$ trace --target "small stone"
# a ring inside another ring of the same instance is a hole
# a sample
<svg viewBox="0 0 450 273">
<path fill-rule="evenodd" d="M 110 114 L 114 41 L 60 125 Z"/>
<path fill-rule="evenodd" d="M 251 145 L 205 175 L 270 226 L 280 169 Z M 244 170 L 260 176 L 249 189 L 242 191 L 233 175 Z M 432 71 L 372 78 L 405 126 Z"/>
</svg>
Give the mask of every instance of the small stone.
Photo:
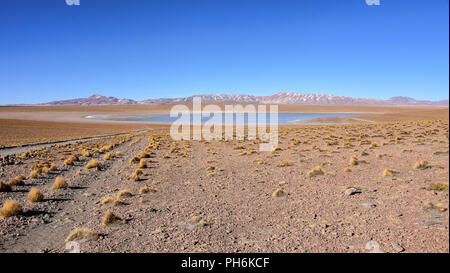
<svg viewBox="0 0 450 273">
<path fill-rule="evenodd" d="M 402 246 L 397 243 L 392 243 L 392 247 L 395 251 L 399 253 L 399 252 L 403 252 L 405 250 Z"/>
<path fill-rule="evenodd" d="M 363 205 L 361 206 L 368 207 L 375 207 L 376 205 L 370 202 L 365 202 L 361 204 Z"/>
<path fill-rule="evenodd" d="M 365 250 L 371 253 L 383 253 L 380 248 L 380 244 L 378 242 L 374 241 L 370 241 L 366 243 Z"/>
<path fill-rule="evenodd" d="M 356 194 L 361 193 L 361 190 L 351 187 L 352 188 L 348 188 L 344 193 L 346 193 L 344 194 L 348 196 Z"/>
</svg>

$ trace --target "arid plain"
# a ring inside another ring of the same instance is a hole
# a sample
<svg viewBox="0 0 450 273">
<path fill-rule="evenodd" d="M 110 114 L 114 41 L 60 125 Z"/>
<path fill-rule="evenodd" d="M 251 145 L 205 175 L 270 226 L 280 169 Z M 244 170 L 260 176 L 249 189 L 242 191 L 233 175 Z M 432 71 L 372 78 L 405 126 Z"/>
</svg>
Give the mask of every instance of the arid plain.
<svg viewBox="0 0 450 273">
<path fill-rule="evenodd" d="M 86 120 L 85 115 L 113 113 L 167 113 L 172 105 L 157 106 L 35 107 L 0 107 L 0 213 L 0 252 L 68 252 L 66 242 L 77 241 L 82 252 L 366 252 L 370 251 L 393 252 L 449 252 L 449 207 L 448 107 L 314 106 L 279 105 L 280 112 L 337 112 L 372 113 L 367 115 L 309 120 L 301 124 L 280 126 L 279 144 L 275 152 L 258 151 L 259 140 L 229 141 L 172 141 L 167 129 L 170 124 L 159 124 Z M 100 138 L 82 139 L 96 136 L 105 136 Z M 328 125 L 308 125 L 322 123 Z"/>
</svg>

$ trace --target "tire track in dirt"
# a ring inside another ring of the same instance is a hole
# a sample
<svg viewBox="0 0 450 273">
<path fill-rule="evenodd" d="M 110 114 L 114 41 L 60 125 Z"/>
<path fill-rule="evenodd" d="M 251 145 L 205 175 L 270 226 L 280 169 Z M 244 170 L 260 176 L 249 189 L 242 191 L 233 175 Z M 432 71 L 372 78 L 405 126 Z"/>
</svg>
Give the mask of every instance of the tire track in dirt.
<svg viewBox="0 0 450 273">
<path fill-rule="evenodd" d="M 108 172 L 114 167 L 121 168 L 126 164 L 130 154 L 134 154 L 143 149 L 143 141 L 139 141 L 141 142 L 131 146 L 126 142 L 110 151 L 124 151 L 121 156 L 112 160 L 103 160 L 104 154 L 98 154 L 90 158 L 84 158 L 74 163 L 74 166 L 65 166 L 60 170 L 49 175 L 38 179 L 39 183 L 28 184 L 27 186 L 40 186 L 45 197 L 44 202 L 36 203 L 33 208 L 28 214 L 32 218 L 28 220 L 35 225 L 25 224 L 24 228 L 20 230 L 20 235 L 9 238 L 0 245 L 9 252 L 61 252 L 65 251 L 65 239 L 73 228 L 82 226 L 87 223 L 92 219 L 92 207 L 97 205 L 94 203 L 102 198 L 102 191 L 111 190 L 111 187 L 116 185 L 107 185 L 108 179 L 115 175 Z M 56 176 L 63 176 L 69 184 L 69 188 L 55 191 L 50 190 Z M 87 170 L 83 169 L 90 159 L 97 159 L 101 164 L 101 170 L 93 169 Z M 24 195 L 29 191 L 24 191 L 22 195 L 23 200 L 27 198 Z M 81 174 L 75 177 L 75 173 L 81 169 Z M 103 215 L 96 215 L 100 220 Z"/>
</svg>

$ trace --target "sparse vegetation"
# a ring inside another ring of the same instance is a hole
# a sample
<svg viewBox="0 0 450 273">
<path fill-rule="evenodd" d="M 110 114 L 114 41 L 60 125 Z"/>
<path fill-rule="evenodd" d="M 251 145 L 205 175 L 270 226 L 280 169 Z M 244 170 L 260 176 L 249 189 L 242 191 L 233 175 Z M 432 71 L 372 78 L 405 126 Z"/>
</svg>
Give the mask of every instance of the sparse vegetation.
<svg viewBox="0 0 450 273">
<path fill-rule="evenodd" d="M 432 183 L 432 185 L 431 183 L 427 189 L 429 190 L 438 191 L 444 191 L 448 192 L 449 190 L 449 183 Z"/>
<path fill-rule="evenodd" d="M 122 224 L 126 222 L 114 214 L 111 210 L 107 210 L 104 216 L 102 221 L 103 225 L 108 226 L 106 225 L 115 224 Z"/>
<path fill-rule="evenodd" d="M 131 197 L 132 195 L 133 194 L 129 191 L 125 189 L 120 191 L 119 191 L 117 195 L 117 199 L 119 200 L 124 197 Z"/>
<path fill-rule="evenodd" d="M 142 158 L 141 160 L 140 158 L 139 167 L 140 168 L 147 168 L 147 164 L 146 160 Z"/>
<path fill-rule="evenodd" d="M 17 176 L 9 181 L 9 185 L 11 186 L 15 186 L 20 185 L 20 186 L 25 185 L 24 180 L 25 180 L 25 176 L 21 175 L 19 176 Z"/>
<path fill-rule="evenodd" d="M 130 176 L 130 180 L 131 179 L 135 181 L 139 181 L 140 179 L 140 175 L 144 174 L 142 173 L 144 172 L 140 169 L 136 169 Z"/>
<path fill-rule="evenodd" d="M 57 178 L 56 176 L 54 183 L 52 187 L 52 190 L 61 189 L 67 188 L 68 186 L 67 182 L 65 181 L 63 177 L 59 176 Z"/>
<path fill-rule="evenodd" d="M 193 216 L 190 221 L 193 223 L 195 223 L 199 226 L 201 226 L 201 227 L 206 225 L 206 223 L 202 217 L 198 216 Z"/>
<path fill-rule="evenodd" d="M 85 169 L 97 168 L 101 165 L 100 164 L 97 160 L 93 159 L 92 160 L 91 159 L 85 167 Z"/>
<path fill-rule="evenodd" d="M 146 186 L 142 187 L 139 189 L 139 194 L 145 194 L 151 192 L 156 192 L 156 190 L 148 187 Z"/>
<path fill-rule="evenodd" d="M 44 195 L 40 192 L 38 188 L 34 187 L 32 187 L 29 192 L 28 195 L 28 199 L 30 203 L 39 202 L 40 202 L 44 199 Z"/>
<path fill-rule="evenodd" d="M 284 167 L 291 166 L 293 165 L 292 161 L 288 160 L 286 160 L 277 165 L 279 167 Z"/>
<path fill-rule="evenodd" d="M 116 155 L 112 152 L 110 152 L 104 155 L 104 160 L 108 160 L 114 158 L 115 156 Z"/>
<path fill-rule="evenodd" d="M 40 173 L 36 170 L 34 170 L 30 172 L 29 178 L 31 179 L 35 179 L 39 174 Z"/>
<path fill-rule="evenodd" d="M 17 215 L 21 213 L 22 213 L 22 208 L 20 204 L 16 201 L 11 199 L 9 199 L 4 202 L 3 206 L 0 210 L 0 215 L 3 217 L 9 217 Z"/>
<path fill-rule="evenodd" d="M 313 169 L 307 172 L 307 177 L 310 178 L 320 175 L 324 175 L 327 173 L 319 166 L 318 166 Z"/>
<path fill-rule="evenodd" d="M 435 167 L 440 168 L 442 168 L 443 167 L 438 164 L 434 164 L 424 160 L 418 162 L 416 162 L 414 166 L 414 169 L 417 169 L 422 170 Z"/>
<path fill-rule="evenodd" d="M 68 236 L 65 241 L 68 242 L 72 241 L 89 240 L 97 240 L 98 238 L 98 234 L 96 231 L 90 230 L 86 228 L 78 228 L 74 230 L 73 230 Z"/>
<path fill-rule="evenodd" d="M 446 208 L 441 204 L 436 204 L 436 205 L 431 202 L 426 201 L 425 203 L 424 201 L 423 208 L 425 210 L 439 210 L 440 212 L 444 212 L 448 209 Z"/>
<path fill-rule="evenodd" d="M 399 174 L 400 172 L 398 170 L 390 169 L 385 169 L 383 172 L 382 176 L 385 177 L 393 177 Z"/>
<path fill-rule="evenodd" d="M 274 197 L 283 197 L 288 195 L 289 194 L 285 191 L 281 189 L 278 189 L 276 190 L 272 193 L 273 198 Z"/>
</svg>

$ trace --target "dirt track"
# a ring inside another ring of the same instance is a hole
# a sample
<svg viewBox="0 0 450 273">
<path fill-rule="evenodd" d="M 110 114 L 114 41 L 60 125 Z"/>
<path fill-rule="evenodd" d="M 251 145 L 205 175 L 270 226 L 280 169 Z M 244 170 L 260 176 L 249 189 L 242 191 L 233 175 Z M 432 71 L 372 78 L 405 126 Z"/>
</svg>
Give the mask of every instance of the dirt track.
<svg viewBox="0 0 450 273">
<path fill-rule="evenodd" d="M 280 137 L 280 150 L 274 153 L 257 152 L 258 145 L 253 142 L 179 142 L 175 145 L 164 131 L 151 132 L 135 136 L 130 140 L 107 151 L 93 155 L 101 164 L 100 169 L 85 170 L 84 166 L 91 158 L 82 157 L 71 166 L 64 166 L 60 156 L 69 151 L 73 154 L 78 152 L 82 145 L 92 142 L 99 147 L 114 143 L 124 137 L 107 138 L 88 141 L 84 144 L 71 144 L 41 153 L 46 159 L 50 153 L 59 170 L 26 180 L 24 186 L 14 186 L 12 192 L 0 193 L 0 203 L 11 197 L 23 206 L 23 214 L 0 220 L 0 252 L 65 252 L 65 238 L 74 228 L 85 227 L 99 233 L 99 239 L 80 242 L 82 252 L 364 252 L 368 241 L 377 241 L 384 252 L 448 252 L 449 239 L 448 232 L 448 192 L 430 191 L 426 188 L 432 183 L 448 182 L 448 123 L 401 123 L 339 126 L 316 126 L 282 129 Z M 153 154 L 139 181 L 130 180 L 129 176 L 137 168 L 137 164 L 129 164 L 129 160 L 149 146 L 151 136 L 159 143 Z M 28 173 L 38 157 L 33 158 L 16 159 L 16 165 L 2 165 L 0 180 L 5 182 L 18 175 Z M 98 205 L 105 196 L 115 197 L 123 188 L 129 190 L 134 196 L 122 198 L 123 205 Z M 108 208 L 127 223 L 102 226 L 102 217 Z M 25 198 L 31 186 L 39 188 L 45 196 L 44 202 L 28 203 Z M 69 184 L 69 189 L 49 190 L 57 175 L 64 177 Z M 414 163 L 424 159 L 436 165 L 422 170 L 414 168 Z M 307 172 L 319 165 L 327 174 L 308 178 Z M 392 177 L 382 177 L 383 169 L 396 169 L 401 173 Z M 102 158 L 109 151 L 120 151 L 121 155 L 108 160 Z M 273 198 L 272 193 L 280 187 L 289 195 Z M 378 143 L 377 147 L 359 142 L 357 136 Z M 349 165 L 352 155 L 368 163 Z M 157 191 L 144 194 L 137 193 L 145 185 Z M 344 191 L 351 186 L 361 192 L 347 196 Z M 287 160 L 291 161 L 284 167 L 277 166 Z M 345 146 L 349 141 L 354 147 Z M 430 201 L 434 206 L 423 204 Z M 80 169 L 82 174 L 74 176 Z"/>
</svg>

